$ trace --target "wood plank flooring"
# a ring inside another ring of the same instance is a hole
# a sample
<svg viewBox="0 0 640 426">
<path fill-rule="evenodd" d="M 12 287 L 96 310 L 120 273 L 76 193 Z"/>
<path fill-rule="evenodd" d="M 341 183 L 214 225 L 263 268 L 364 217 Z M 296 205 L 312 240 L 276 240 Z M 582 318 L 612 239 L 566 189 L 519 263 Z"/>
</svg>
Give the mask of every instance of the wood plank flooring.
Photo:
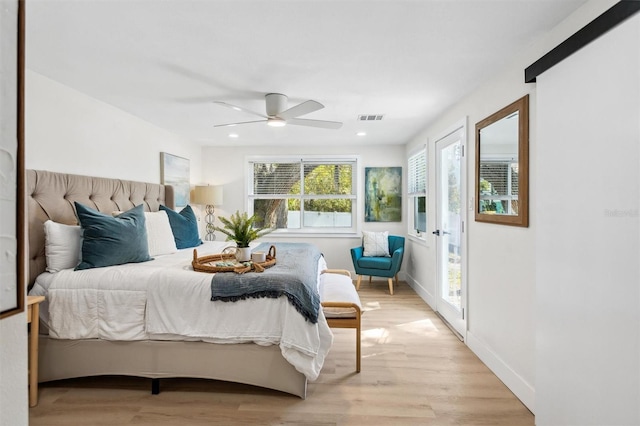
<svg viewBox="0 0 640 426">
<path fill-rule="evenodd" d="M 534 416 L 478 358 L 460 341 L 406 283 L 400 283 L 390 297 L 386 281 L 374 281 L 371 285 L 365 279 L 359 291 L 364 307 L 362 345 L 362 373 L 355 373 L 355 330 L 334 330 L 334 344 L 318 380 L 309 384 L 307 400 L 278 392 L 245 385 L 198 379 L 162 379 L 160 395 L 150 395 L 150 379 L 119 377 L 84 378 L 40 384 L 38 405 L 30 409 L 30 426 L 117 425 L 381 425 L 534 425 Z"/>
</svg>

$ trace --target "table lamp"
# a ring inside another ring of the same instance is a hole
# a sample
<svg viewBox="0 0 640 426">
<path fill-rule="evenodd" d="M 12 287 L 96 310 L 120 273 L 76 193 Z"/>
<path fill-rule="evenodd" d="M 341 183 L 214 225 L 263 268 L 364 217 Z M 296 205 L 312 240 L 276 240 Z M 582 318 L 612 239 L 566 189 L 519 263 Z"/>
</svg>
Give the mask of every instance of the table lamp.
<svg viewBox="0 0 640 426">
<path fill-rule="evenodd" d="M 205 216 L 206 230 L 205 241 L 213 241 L 216 239 L 214 225 L 215 218 L 214 213 L 214 206 L 222 205 L 223 201 L 223 193 L 222 186 L 206 185 L 208 186 L 196 186 L 194 194 L 194 199 L 193 204 L 205 205 Z"/>
</svg>

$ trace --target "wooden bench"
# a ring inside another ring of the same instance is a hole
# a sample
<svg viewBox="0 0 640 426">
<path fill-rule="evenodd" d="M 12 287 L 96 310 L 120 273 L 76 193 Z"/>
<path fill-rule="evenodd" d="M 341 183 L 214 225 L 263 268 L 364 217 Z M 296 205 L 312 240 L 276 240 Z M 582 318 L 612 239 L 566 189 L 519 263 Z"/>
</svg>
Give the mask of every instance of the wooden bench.
<svg viewBox="0 0 640 426">
<path fill-rule="evenodd" d="M 362 307 L 359 297 L 352 280 L 350 272 L 346 270 L 330 269 L 322 271 L 320 282 L 320 298 L 323 311 L 329 327 L 334 328 L 352 328 L 356 329 L 356 372 L 360 372 L 361 368 L 361 323 Z"/>
</svg>

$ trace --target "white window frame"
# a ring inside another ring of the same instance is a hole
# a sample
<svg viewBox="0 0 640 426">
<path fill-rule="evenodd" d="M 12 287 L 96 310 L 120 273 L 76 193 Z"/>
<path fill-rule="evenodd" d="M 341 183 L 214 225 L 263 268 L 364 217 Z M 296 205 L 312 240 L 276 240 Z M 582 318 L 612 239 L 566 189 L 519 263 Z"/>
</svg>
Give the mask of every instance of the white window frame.
<svg viewBox="0 0 640 426">
<path fill-rule="evenodd" d="M 428 223 L 428 199 L 427 195 L 428 173 L 428 168 L 427 145 L 422 145 L 410 152 L 407 158 L 407 218 L 408 236 L 422 241 L 426 241 L 426 231 Z M 420 197 L 425 197 L 425 215 L 424 232 L 418 231 L 414 225 L 416 219 L 414 208 L 416 199 Z M 420 164 L 421 156 L 424 164 Z"/>
<path fill-rule="evenodd" d="M 334 163 L 338 164 L 353 163 L 352 178 L 352 195 L 345 197 L 352 200 L 351 227 L 322 227 L 314 228 L 305 226 L 301 217 L 301 228 L 285 229 L 280 228 L 268 235 L 273 236 L 298 235 L 325 237 L 353 236 L 358 234 L 360 230 L 359 209 L 361 204 L 359 187 L 360 159 L 359 155 L 334 155 L 330 156 L 306 155 L 279 155 L 269 156 L 262 155 L 258 156 L 248 156 L 245 161 L 246 191 L 246 210 L 250 216 L 254 213 L 254 200 L 272 198 L 276 195 L 253 194 L 254 184 L 254 163 L 301 163 L 301 178 L 304 164 L 315 163 L 329 164 Z M 345 199 L 344 195 L 339 196 L 323 195 L 307 195 L 303 193 L 305 185 L 301 185 L 301 192 L 300 197 L 302 213 L 305 199 L 334 198 Z M 286 194 L 278 194 L 277 198 L 294 198 L 299 195 Z"/>
</svg>

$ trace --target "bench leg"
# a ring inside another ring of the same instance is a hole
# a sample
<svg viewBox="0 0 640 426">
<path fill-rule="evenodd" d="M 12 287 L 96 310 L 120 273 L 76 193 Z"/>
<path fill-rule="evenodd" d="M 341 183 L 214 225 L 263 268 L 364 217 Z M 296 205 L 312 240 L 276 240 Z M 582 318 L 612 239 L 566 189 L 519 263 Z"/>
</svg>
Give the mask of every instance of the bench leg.
<svg viewBox="0 0 640 426">
<path fill-rule="evenodd" d="M 358 374 L 361 370 L 361 324 L 358 324 L 358 325 L 356 329 L 356 371 Z"/>
<path fill-rule="evenodd" d="M 393 280 L 392 278 L 388 278 L 388 283 L 391 296 L 392 294 L 393 296 Z"/>
</svg>

